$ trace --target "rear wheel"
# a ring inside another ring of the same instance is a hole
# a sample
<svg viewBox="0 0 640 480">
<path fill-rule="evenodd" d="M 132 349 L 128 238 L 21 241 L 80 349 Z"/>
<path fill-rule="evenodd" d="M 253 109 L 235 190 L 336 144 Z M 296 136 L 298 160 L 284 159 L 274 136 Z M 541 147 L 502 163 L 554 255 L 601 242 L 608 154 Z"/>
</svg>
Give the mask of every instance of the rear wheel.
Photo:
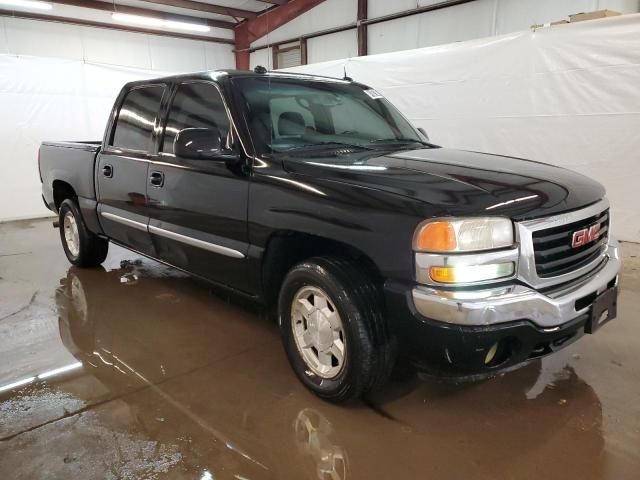
<svg viewBox="0 0 640 480">
<path fill-rule="evenodd" d="M 69 261 L 73 264 L 79 267 L 93 267 L 101 264 L 106 258 L 108 251 L 108 241 L 92 233 L 86 228 L 79 209 L 75 201 L 71 199 L 65 199 L 61 204 L 59 210 L 59 225 L 60 235 L 64 251 Z"/>
<path fill-rule="evenodd" d="M 379 292 L 373 282 L 350 261 L 323 257 L 317 257 L 303 262 L 293 267 L 287 275 L 281 288 L 278 305 L 280 324 L 284 346 L 294 371 L 303 384 L 322 398 L 335 402 L 345 402 L 372 392 L 385 384 L 392 369 L 395 356 L 395 344 L 387 329 Z"/>
</svg>

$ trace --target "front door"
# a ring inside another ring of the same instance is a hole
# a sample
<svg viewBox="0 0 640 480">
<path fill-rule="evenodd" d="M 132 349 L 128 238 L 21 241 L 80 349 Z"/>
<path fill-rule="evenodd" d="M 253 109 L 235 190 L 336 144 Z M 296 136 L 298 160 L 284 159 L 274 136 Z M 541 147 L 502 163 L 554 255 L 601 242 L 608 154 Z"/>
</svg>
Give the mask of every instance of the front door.
<svg viewBox="0 0 640 480">
<path fill-rule="evenodd" d="M 184 129 L 205 128 L 219 130 L 223 145 L 233 148 L 233 137 L 229 115 L 219 90 L 214 83 L 203 81 L 190 81 L 177 85 L 168 112 L 163 136 L 159 144 L 159 152 L 150 165 L 147 193 L 149 200 L 149 230 L 158 257 L 175 266 L 213 281 L 242 290 L 247 281 L 246 258 L 248 247 L 247 214 L 248 176 L 240 169 L 221 158 L 205 160 L 182 158 L 175 153 L 174 142 L 179 132 Z"/>
<path fill-rule="evenodd" d="M 167 87 L 161 83 L 136 87 L 127 92 L 122 100 L 109 138 L 97 161 L 97 186 L 99 202 L 98 207 L 100 222 L 106 235 L 112 239 L 144 254 L 154 256 L 154 251 L 150 236 L 147 231 L 148 214 L 146 190 L 154 131 L 163 95 Z"/>
</svg>

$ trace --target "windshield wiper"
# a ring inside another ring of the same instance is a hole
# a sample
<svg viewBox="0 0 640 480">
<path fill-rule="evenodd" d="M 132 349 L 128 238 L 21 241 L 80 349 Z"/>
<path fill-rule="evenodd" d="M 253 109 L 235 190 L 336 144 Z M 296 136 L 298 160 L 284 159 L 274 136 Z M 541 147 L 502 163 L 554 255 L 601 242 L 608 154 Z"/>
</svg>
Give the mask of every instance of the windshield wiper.
<svg viewBox="0 0 640 480">
<path fill-rule="evenodd" d="M 289 152 L 302 149 L 308 149 L 312 147 L 322 147 L 329 148 L 327 147 L 341 148 L 353 149 L 370 150 L 373 148 L 359 144 L 353 144 L 338 142 L 319 142 L 317 143 L 300 145 L 295 147 L 280 151 L 281 153 Z"/>
<path fill-rule="evenodd" d="M 376 139 L 370 142 L 371 143 L 390 143 L 394 142 L 411 143 L 419 143 L 423 145 L 430 145 L 430 144 L 424 141 L 417 139 L 407 138 L 399 137 L 401 138 L 396 138 Z"/>
</svg>

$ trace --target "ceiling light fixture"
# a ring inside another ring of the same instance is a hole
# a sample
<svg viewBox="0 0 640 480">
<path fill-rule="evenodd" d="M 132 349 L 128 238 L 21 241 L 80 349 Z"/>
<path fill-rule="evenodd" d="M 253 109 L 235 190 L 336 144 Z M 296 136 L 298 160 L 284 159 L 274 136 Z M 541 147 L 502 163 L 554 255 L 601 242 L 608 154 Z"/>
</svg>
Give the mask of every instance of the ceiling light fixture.
<svg viewBox="0 0 640 480">
<path fill-rule="evenodd" d="M 164 23 L 167 28 L 177 29 L 184 30 L 200 32 L 210 32 L 210 27 L 206 25 L 185 22 L 166 20 Z"/>
<path fill-rule="evenodd" d="M 51 10 L 53 8 L 51 4 L 44 2 L 36 0 L 0 0 L 0 5 L 5 6 L 21 8 L 28 9 L 47 10 Z"/>
<path fill-rule="evenodd" d="M 164 26 L 164 20 L 155 18 L 136 15 L 127 14 L 119 13 L 113 13 L 112 16 L 113 20 L 125 23 L 135 24 L 149 26 L 160 27 Z"/>
<path fill-rule="evenodd" d="M 200 24 L 161 19 L 143 16 L 119 13 L 113 13 L 112 16 L 113 20 L 125 23 L 141 25 L 153 27 L 160 27 L 183 30 L 201 32 L 210 32 L 210 27 L 204 24 Z"/>
</svg>

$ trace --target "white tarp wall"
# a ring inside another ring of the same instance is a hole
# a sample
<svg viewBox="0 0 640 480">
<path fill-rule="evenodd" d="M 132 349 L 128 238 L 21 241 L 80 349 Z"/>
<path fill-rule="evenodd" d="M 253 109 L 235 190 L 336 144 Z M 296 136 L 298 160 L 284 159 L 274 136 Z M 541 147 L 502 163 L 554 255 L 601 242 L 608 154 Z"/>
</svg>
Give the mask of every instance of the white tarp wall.
<svg viewBox="0 0 640 480">
<path fill-rule="evenodd" d="M 98 140 L 102 138 L 110 110 L 117 95 L 123 84 L 132 80 L 162 76 L 162 72 L 110 66 L 98 66 L 70 60 L 16 57 L 0 55 L 0 221 L 43 216 L 49 213 L 42 202 L 37 160 L 38 149 L 42 140 Z"/>
<path fill-rule="evenodd" d="M 434 47 L 329 62 L 297 67 L 293 71 L 341 77 L 345 68 L 348 75 L 377 89 L 393 102 L 414 124 L 425 128 L 434 142 L 442 146 L 524 157 L 572 169 L 599 180 L 607 189 L 612 208 L 614 236 L 624 240 L 640 242 L 640 79 L 640 13 L 594 21 L 583 22 Z"/>
<path fill-rule="evenodd" d="M 0 17 L 0 221 L 41 216 L 51 213 L 43 205 L 37 165 L 37 151 L 42 140 L 100 140 L 113 102 L 122 86 L 129 81 L 162 76 L 171 73 L 233 67 L 235 62 L 231 45 L 70 25 Z M 215 34 L 220 36 L 233 37 L 233 31 L 226 30 Z"/>
</svg>

